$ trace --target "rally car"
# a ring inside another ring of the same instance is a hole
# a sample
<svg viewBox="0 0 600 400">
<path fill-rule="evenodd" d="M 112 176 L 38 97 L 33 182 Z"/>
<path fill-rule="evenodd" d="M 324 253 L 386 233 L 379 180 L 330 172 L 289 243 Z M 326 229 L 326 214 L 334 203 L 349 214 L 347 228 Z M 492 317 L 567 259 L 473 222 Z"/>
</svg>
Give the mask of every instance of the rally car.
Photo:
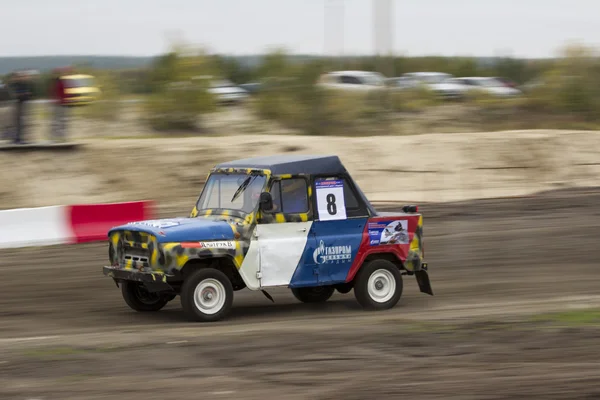
<svg viewBox="0 0 600 400">
<path fill-rule="evenodd" d="M 416 206 L 404 206 L 401 212 L 376 212 L 337 156 L 297 156 L 283 155 L 246 159 L 220 164 L 212 169 L 189 217 L 133 222 L 112 228 L 108 233 L 110 266 L 103 267 L 104 274 L 114 279 L 128 305 L 136 311 L 158 311 L 179 294 L 184 313 L 194 321 L 217 321 L 227 316 L 232 306 L 234 292 L 242 289 L 259 290 L 272 300 L 266 289 L 276 287 L 288 287 L 299 301 L 309 303 L 326 302 L 334 292 L 347 293 L 353 290 L 358 303 L 367 309 L 382 310 L 394 307 L 400 299 L 403 289 L 403 275 L 414 275 L 421 292 L 433 295 L 424 259 L 422 217 Z"/>
</svg>

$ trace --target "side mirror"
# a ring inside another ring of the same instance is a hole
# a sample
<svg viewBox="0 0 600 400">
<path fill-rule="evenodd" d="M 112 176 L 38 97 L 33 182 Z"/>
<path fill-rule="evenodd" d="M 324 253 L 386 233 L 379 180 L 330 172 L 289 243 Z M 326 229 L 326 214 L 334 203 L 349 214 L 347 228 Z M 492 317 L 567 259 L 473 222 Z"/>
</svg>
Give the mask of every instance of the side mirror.
<svg viewBox="0 0 600 400">
<path fill-rule="evenodd" d="M 273 207 L 273 200 L 271 194 L 267 192 L 263 192 L 260 194 L 259 201 L 259 207 L 261 211 L 268 212 L 272 211 Z"/>
</svg>

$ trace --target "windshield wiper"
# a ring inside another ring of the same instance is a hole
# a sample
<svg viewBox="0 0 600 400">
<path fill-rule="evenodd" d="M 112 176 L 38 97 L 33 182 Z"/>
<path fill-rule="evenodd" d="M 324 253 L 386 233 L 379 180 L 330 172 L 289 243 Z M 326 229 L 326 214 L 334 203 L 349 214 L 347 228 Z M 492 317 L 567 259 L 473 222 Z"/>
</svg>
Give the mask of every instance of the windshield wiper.
<svg viewBox="0 0 600 400">
<path fill-rule="evenodd" d="M 258 175 L 253 175 L 255 176 L 250 176 L 245 179 L 244 181 L 238 188 L 234 194 L 230 202 L 232 202 L 236 200 L 239 196 L 249 185 L 256 177 Z"/>
</svg>

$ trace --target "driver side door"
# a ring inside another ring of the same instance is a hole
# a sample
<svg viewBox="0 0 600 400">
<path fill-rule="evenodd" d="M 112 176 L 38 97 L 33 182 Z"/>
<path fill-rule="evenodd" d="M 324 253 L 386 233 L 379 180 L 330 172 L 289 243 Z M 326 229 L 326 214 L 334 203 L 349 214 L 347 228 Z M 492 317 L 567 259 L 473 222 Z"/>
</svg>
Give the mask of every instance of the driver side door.
<svg viewBox="0 0 600 400">
<path fill-rule="evenodd" d="M 262 218 L 257 224 L 256 233 L 259 252 L 259 273 L 260 287 L 289 286 L 297 270 L 303 268 L 307 262 L 306 258 L 305 249 L 309 243 L 309 235 L 312 225 L 312 214 L 308 191 L 309 183 L 306 178 L 299 176 L 294 176 L 287 178 L 273 180 L 269 190 L 273 199 L 274 210 L 270 213 L 263 213 Z M 316 280 L 309 265 L 307 278 Z"/>
</svg>

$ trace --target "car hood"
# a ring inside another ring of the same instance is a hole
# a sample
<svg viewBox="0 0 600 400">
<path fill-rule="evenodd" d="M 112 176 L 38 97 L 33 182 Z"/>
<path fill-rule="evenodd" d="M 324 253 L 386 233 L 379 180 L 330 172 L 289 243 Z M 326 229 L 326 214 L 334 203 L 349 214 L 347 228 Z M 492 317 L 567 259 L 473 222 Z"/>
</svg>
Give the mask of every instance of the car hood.
<svg viewBox="0 0 600 400">
<path fill-rule="evenodd" d="M 515 95 L 520 93 L 520 91 L 516 89 L 508 87 L 493 87 L 488 89 L 494 94 L 507 95 Z"/>
<path fill-rule="evenodd" d="M 212 88 L 208 89 L 209 92 L 215 94 L 239 94 L 241 95 L 246 93 L 245 89 L 234 87 L 214 87 L 216 88 Z"/>
<path fill-rule="evenodd" d="M 429 86 L 432 90 L 441 91 L 450 91 L 457 92 L 464 91 L 464 86 L 459 84 L 451 83 L 438 83 L 436 84 L 429 84 Z"/>
<path fill-rule="evenodd" d="M 172 242 L 195 241 L 226 240 L 233 240 L 234 236 L 232 228 L 226 221 L 210 219 L 203 217 L 197 217 L 193 218 L 185 217 L 180 218 L 162 219 L 138 221 L 114 227 L 109 230 L 108 235 L 110 236 L 112 232 L 125 230 L 136 232 L 142 232 L 150 234 L 156 237 L 157 242 L 161 243 Z"/>
</svg>

